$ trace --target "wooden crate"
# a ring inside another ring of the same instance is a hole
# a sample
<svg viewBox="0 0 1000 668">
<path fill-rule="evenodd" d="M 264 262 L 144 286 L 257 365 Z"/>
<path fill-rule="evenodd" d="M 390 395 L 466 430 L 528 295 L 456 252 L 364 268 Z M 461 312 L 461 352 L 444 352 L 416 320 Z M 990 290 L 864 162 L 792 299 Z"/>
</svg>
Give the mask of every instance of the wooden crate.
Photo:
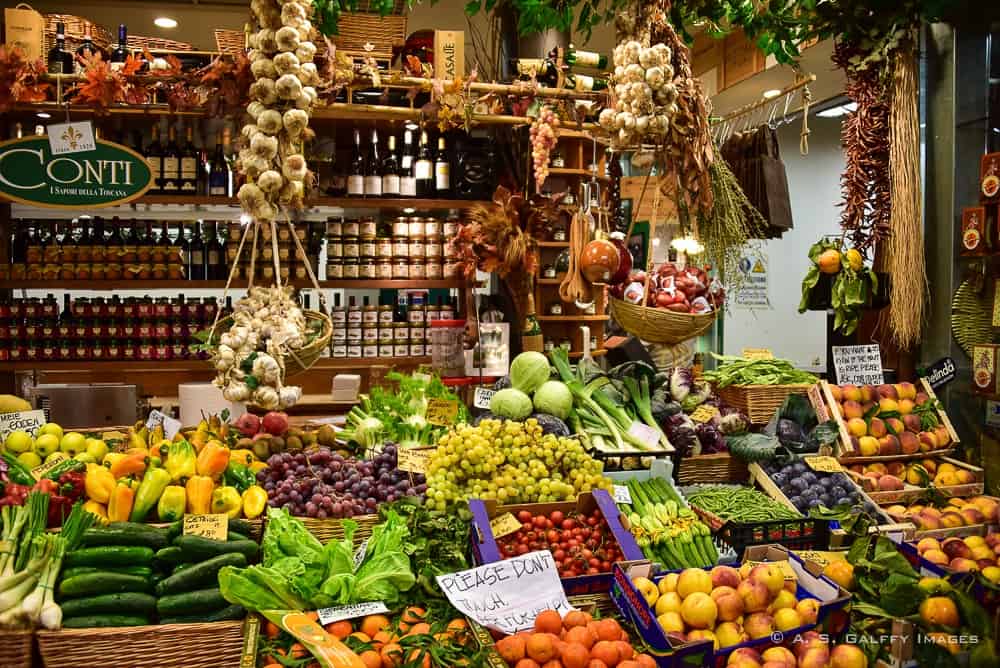
<svg viewBox="0 0 1000 668">
<path fill-rule="evenodd" d="M 900 503 L 906 503 L 917 500 L 927 492 L 926 488 L 904 482 L 904 489 L 893 491 L 879 491 L 876 480 L 850 472 L 851 476 L 865 491 L 872 500 L 881 505 Z M 984 491 L 984 469 L 947 457 L 932 457 L 952 464 L 957 467 L 971 472 L 975 478 L 975 482 L 937 487 L 934 488 L 950 497 L 963 497 L 981 495 Z M 933 453 L 924 453 L 926 458 Z"/>
</svg>

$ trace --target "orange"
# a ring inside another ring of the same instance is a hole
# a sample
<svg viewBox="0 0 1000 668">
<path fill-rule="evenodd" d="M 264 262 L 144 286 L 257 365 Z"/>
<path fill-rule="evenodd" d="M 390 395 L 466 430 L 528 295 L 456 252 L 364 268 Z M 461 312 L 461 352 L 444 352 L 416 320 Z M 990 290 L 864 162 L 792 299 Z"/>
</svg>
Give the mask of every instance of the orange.
<svg viewBox="0 0 1000 668">
<path fill-rule="evenodd" d="M 400 618 L 400 629 L 404 632 L 408 631 L 410 626 L 423 620 L 426 615 L 425 609 L 416 606 L 412 606 L 405 609 Z"/>
<path fill-rule="evenodd" d="M 567 643 L 561 654 L 561 660 L 565 668 L 585 668 L 590 658 L 588 648 L 581 644 L 575 643 Z"/>
<path fill-rule="evenodd" d="M 265 634 L 267 638 L 272 639 L 277 637 L 281 632 L 281 628 L 277 625 L 270 621 L 267 621 L 265 627 Z"/>
<path fill-rule="evenodd" d="M 385 615 L 368 615 L 362 621 L 359 630 L 370 637 L 390 626 L 390 621 Z"/>
<path fill-rule="evenodd" d="M 610 641 L 600 641 L 594 645 L 591 651 L 592 658 L 602 661 L 609 666 L 616 666 L 620 660 L 619 649 L 615 643 Z"/>
<path fill-rule="evenodd" d="M 642 668 L 658 668 L 654 658 L 647 654 L 638 654 L 635 658 Z"/>
<path fill-rule="evenodd" d="M 526 652 L 529 658 L 539 663 L 547 662 L 556 656 L 556 648 L 550 636 L 546 634 L 536 633 L 528 637 L 526 644 Z"/>
<path fill-rule="evenodd" d="M 557 659 L 553 659 L 543 664 L 540 668 L 564 668 L 563 664 Z"/>
<path fill-rule="evenodd" d="M 817 260 L 817 263 L 821 272 L 827 274 L 835 274 L 839 272 L 841 267 L 841 254 L 838 250 L 829 249 L 820 254 Z"/>
<path fill-rule="evenodd" d="M 539 664 L 535 661 L 528 658 L 520 659 L 515 666 L 515 668 L 541 668 Z"/>
<path fill-rule="evenodd" d="M 616 620 L 608 618 L 598 621 L 597 634 L 599 640 L 614 641 L 620 640 L 622 629 Z"/>
<path fill-rule="evenodd" d="M 592 619 L 591 615 L 582 611 L 574 610 L 567 613 L 563 619 L 563 626 L 568 629 L 579 626 L 586 626 Z"/>
<path fill-rule="evenodd" d="M 511 665 L 526 657 L 525 638 L 520 636 L 509 636 L 497 641 L 496 646 L 497 651 L 507 664 Z"/>
<path fill-rule="evenodd" d="M 294 643 L 290 648 L 290 653 L 291 657 L 296 658 L 302 658 L 308 655 L 308 651 L 299 643 Z"/>
<path fill-rule="evenodd" d="M 431 660 L 430 653 L 425 650 L 417 648 L 410 651 L 406 659 L 406 663 L 409 665 L 413 665 L 415 661 L 420 661 L 421 668 L 431 668 Z"/>
<path fill-rule="evenodd" d="M 619 640 L 614 642 L 618 648 L 620 659 L 622 660 L 629 660 L 633 658 L 635 653 L 632 645 L 628 642 Z"/>
<path fill-rule="evenodd" d="M 380 655 L 383 668 L 392 668 L 402 664 L 403 655 L 403 651 L 400 645 L 395 643 L 390 643 L 385 645 L 381 648 Z"/>
<path fill-rule="evenodd" d="M 535 631 L 539 633 L 551 633 L 557 635 L 562 631 L 562 619 L 558 612 L 554 610 L 544 610 L 537 615 L 534 626 Z"/>
<path fill-rule="evenodd" d="M 348 636 L 357 640 L 363 643 L 368 643 L 372 642 L 372 638 L 366 634 L 359 632 L 354 632 Z"/>
<path fill-rule="evenodd" d="M 587 664 L 586 668 L 609 668 L 609 666 L 604 662 L 598 659 L 591 659 Z"/>
<path fill-rule="evenodd" d="M 597 641 L 597 638 L 593 631 L 584 626 L 574 626 L 565 632 L 565 641 L 568 643 L 576 643 L 582 645 L 589 651 Z"/>
<path fill-rule="evenodd" d="M 350 621 L 343 620 L 326 625 L 325 630 L 338 639 L 342 640 L 350 635 L 353 631 Z"/>
<path fill-rule="evenodd" d="M 406 633 L 405 635 L 409 636 L 421 634 L 430 634 L 430 625 L 424 622 L 420 622 L 412 625 Z"/>
<path fill-rule="evenodd" d="M 381 668 L 381 659 L 378 653 L 372 650 L 367 650 L 360 654 L 360 658 L 364 664 L 366 668 Z"/>
<path fill-rule="evenodd" d="M 625 660 L 618 664 L 617 668 L 642 668 L 641 664 L 637 661 L 633 660 Z"/>
<path fill-rule="evenodd" d="M 394 642 L 394 637 L 387 631 L 383 630 L 378 632 L 371 638 L 371 642 L 377 647 L 386 644 Z"/>
</svg>

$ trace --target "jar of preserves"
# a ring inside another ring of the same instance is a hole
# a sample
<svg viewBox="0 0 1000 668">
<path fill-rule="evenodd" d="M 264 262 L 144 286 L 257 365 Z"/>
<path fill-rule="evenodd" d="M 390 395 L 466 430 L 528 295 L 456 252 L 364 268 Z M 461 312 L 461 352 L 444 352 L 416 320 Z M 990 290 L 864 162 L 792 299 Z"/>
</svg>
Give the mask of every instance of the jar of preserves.
<svg viewBox="0 0 1000 668">
<path fill-rule="evenodd" d="M 186 316 L 189 320 L 200 321 L 204 321 L 206 317 L 205 314 L 205 306 L 200 299 L 192 297 L 187 299 L 186 306 L 187 307 Z"/>
<path fill-rule="evenodd" d="M 294 275 L 295 279 L 300 280 L 304 280 L 308 278 L 308 273 L 307 266 L 301 263 L 297 263 L 294 267 Z"/>
<path fill-rule="evenodd" d="M 409 222 L 407 216 L 399 216 L 394 221 L 392 227 L 392 237 L 406 237 L 409 233 Z"/>
<path fill-rule="evenodd" d="M 151 361 L 153 358 L 153 343 L 148 339 L 142 339 L 139 343 L 136 350 L 136 358 L 143 361 Z"/>
<path fill-rule="evenodd" d="M 360 256 L 365 257 L 373 257 L 377 256 L 378 250 L 375 237 L 371 236 L 360 236 L 359 246 Z"/>
<path fill-rule="evenodd" d="M 408 238 L 404 236 L 395 236 L 393 239 L 393 256 L 397 258 L 400 257 L 404 257 L 408 254 L 409 246 Z"/>
<path fill-rule="evenodd" d="M 355 359 L 361 359 L 363 350 L 360 340 L 359 342 L 353 343 L 349 342 L 347 346 L 347 357 Z"/>
<path fill-rule="evenodd" d="M 443 253 L 443 246 L 441 237 L 437 236 L 432 237 L 428 236 L 425 242 L 424 249 L 424 257 L 431 259 L 438 259 L 442 257 Z"/>
<path fill-rule="evenodd" d="M 335 358 L 347 358 L 347 350 L 346 341 L 342 341 L 340 342 L 333 342 L 331 346 L 331 356 Z"/>
<path fill-rule="evenodd" d="M 423 258 L 411 258 L 409 265 L 409 278 L 412 280 L 421 280 L 426 278 L 425 266 Z"/>
<path fill-rule="evenodd" d="M 393 321 L 393 307 L 387 304 L 383 304 L 378 307 L 378 321 L 380 325 L 390 325 Z"/>
<path fill-rule="evenodd" d="M 351 258 L 356 259 L 360 256 L 360 245 L 358 237 L 354 236 L 345 236 L 343 239 L 343 259 L 349 259 Z"/>
<path fill-rule="evenodd" d="M 545 338 L 543 345 L 543 351 L 546 353 L 552 352 L 555 347 L 554 341 L 550 338 Z"/>
<path fill-rule="evenodd" d="M 406 255 L 411 259 L 419 259 L 422 261 L 425 256 L 425 246 L 423 238 L 415 238 L 411 237 L 408 242 Z"/>
<path fill-rule="evenodd" d="M 343 260 L 343 266 L 342 277 L 345 279 L 357 279 L 359 274 L 359 262 L 358 258 L 345 257 Z"/>
<path fill-rule="evenodd" d="M 378 323 L 378 306 L 371 304 L 367 304 L 362 307 L 362 324 L 366 327 L 375 327 Z"/>
<path fill-rule="evenodd" d="M 269 243 L 260 247 L 260 258 L 269 263 L 273 261 L 274 255 L 274 250 L 271 244 Z"/>
<path fill-rule="evenodd" d="M 396 257 L 393 262 L 393 279 L 405 280 L 409 278 L 409 264 L 406 257 Z"/>
<path fill-rule="evenodd" d="M 426 328 L 424 324 L 425 323 L 409 322 L 408 334 L 410 341 L 426 341 Z"/>
<path fill-rule="evenodd" d="M 449 261 L 443 265 L 443 278 L 446 280 L 461 279 L 461 262 Z"/>
<path fill-rule="evenodd" d="M 187 359 L 188 355 L 187 347 L 182 340 L 175 339 L 170 343 L 171 351 L 171 358 L 175 360 L 180 360 Z"/>
<path fill-rule="evenodd" d="M 410 238 L 423 238 L 425 234 L 425 230 L 424 219 L 415 216 L 408 218 L 407 233 Z"/>
<path fill-rule="evenodd" d="M 360 327 L 362 326 L 363 318 L 361 309 L 353 305 L 347 312 L 347 324 L 349 328 Z"/>
<path fill-rule="evenodd" d="M 365 279 L 377 279 L 378 269 L 373 257 L 362 257 L 359 264 L 358 277 Z"/>
<path fill-rule="evenodd" d="M 342 236 L 342 219 L 327 218 L 326 227 L 326 233 L 328 237 L 338 237 Z"/>
<path fill-rule="evenodd" d="M 441 222 L 436 218 L 430 217 L 424 219 L 424 237 L 435 237 L 441 235 Z"/>
<path fill-rule="evenodd" d="M 561 302 L 556 301 L 549 305 L 548 313 L 549 315 L 558 316 L 563 314 L 563 307 Z"/>
<path fill-rule="evenodd" d="M 413 304 L 408 310 L 407 319 L 410 324 L 415 324 L 421 326 L 423 326 L 425 322 L 426 307 L 421 304 Z"/>
<path fill-rule="evenodd" d="M 393 241 L 391 237 L 378 237 L 376 240 L 376 256 L 381 259 L 390 259 L 393 255 Z"/>
<path fill-rule="evenodd" d="M 326 266 L 326 280 L 337 280 L 343 278 L 343 266 L 341 258 L 328 258 Z"/>
<path fill-rule="evenodd" d="M 374 217 L 369 216 L 360 220 L 359 223 L 359 235 L 363 237 L 375 237 L 377 232 L 377 226 Z"/>
<path fill-rule="evenodd" d="M 169 361 L 172 356 L 172 348 L 168 340 L 157 341 L 154 345 L 153 359 L 157 361 Z"/>
<path fill-rule="evenodd" d="M 166 318 L 170 316 L 172 311 L 171 300 L 167 297 L 159 297 L 155 302 L 153 306 L 153 317 L 158 318 Z"/>
<path fill-rule="evenodd" d="M 267 281 L 273 281 L 275 275 L 274 268 L 272 264 L 268 263 L 263 265 L 260 269 L 262 278 Z"/>
<path fill-rule="evenodd" d="M 391 280 L 393 277 L 393 270 L 394 268 L 392 258 L 385 258 L 379 260 L 376 270 L 377 278 L 381 280 Z"/>
<path fill-rule="evenodd" d="M 277 225 L 277 231 L 278 239 L 279 243 L 287 243 L 291 241 L 291 233 L 289 227 L 284 225 Z"/>
<path fill-rule="evenodd" d="M 361 343 L 363 336 L 363 328 L 360 326 L 349 326 L 347 329 L 347 340 L 349 344 L 353 342 Z"/>
<path fill-rule="evenodd" d="M 283 263 L 288 263 L 291 257 L 291 248 L 288 244 L 279 246 L 278 253 L 279 261 Z"/>
<path fill-rule="evenodd" d="M 393 356 L 394 347 L 391 341 L 389 342 L 380 342 L 378 346 L 378 357 L 383 358 L 388 358 Z"/>
<path fill-rule="evenodd" d="M 89 343 L 86 341 L 77 341 L 73 349 L 73 358 L 77 360 L 89 360 L 91 357 L 91 349 Z M 152 346 L 150 346 L 150 354 L 152 354 Z"/>
<path fill-rule="evenodd" d="M 166 319 L 159 319 L 154 321 L 153 330 L 153 338 L 159 340 L 166 340 L 170 338 L 171 332 L 171 327 L 169 323 Z"/>
<path fill-rule="evenodd" d="M 425 342 L 410 342 L 409 349 L 409 353 L 411 357 L 421 357 L 425 355 Z"/>
<path fill-rule="evenodd" d="M 441 280 L 443 277 L 443 266 L 440 260 L 427 259 L 425 266 L 425 271 L 426 279 L 431 280 Z"/>
<path fill-rule="evenodd" d="M 213 321 L 215 318 L 218 311 L 218 303 L 216 297 L 209 297 L 202 300 L 202 309 L 200 318 L 204 321 Z"/>
<path fill-rule="evenodd" d="M 362 358 L 378 358 L 378 345 L 377 341 L 371 342 L 365 340 L 362 345 Z"/>
<path fill-rule="evenodd" d="M 343 257 L 343 239 L 340 235 L 335 237 L 329 237 L 327 240 L 327 258 L 339 258 Z"/>
<path fill-rule="evenodd" d="M 342 236 L 349 236 L 358 237 L 360 228 L 359 222 L 356 218 L 352 220 L 344 220 L 342 223 Z"/>
<path fill-rule="evenodd" d="M 556 273 L 554 265 L 545 265 L 542 270 L 542 278 L 552 279 L 556 278 Z"/>
<path fill-rule="evenodd" d="M 381 324 L 378 329 L 378 341 L 381 343 L 392 343 L 394 339 L 394 328 L 392 323 L 387 325 Z"/>
<path fill-rule="evenodd" d="M 457 234 L 461 221 L 456 212 L 451 212 L 443 224 L 441 232 L 442 236 L 446 238 L 451 238 Z"/>
</svg>

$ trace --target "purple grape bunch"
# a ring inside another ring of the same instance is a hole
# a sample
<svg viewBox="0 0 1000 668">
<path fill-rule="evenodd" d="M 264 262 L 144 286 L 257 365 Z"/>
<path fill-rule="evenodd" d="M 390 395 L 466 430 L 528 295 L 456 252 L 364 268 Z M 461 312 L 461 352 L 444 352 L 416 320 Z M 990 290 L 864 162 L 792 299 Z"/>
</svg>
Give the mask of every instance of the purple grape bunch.
<svg viewBox="0 0 1000 668">
<path fill-rule="evenodd" d="M 274 453 L 267 461 L 268 467 L 257 473 L 257 480 L 267 492 L 270 506 L 279 507 L 296 516 L 306 516 L 314 518 L 342 518 L 375 513 L 379 504 L 405 497 L 424 497 L 427 487 L 425 476 L 397 470 L 396 444 L 387 444 L 381 453 L 369 460 L 346 457 L 325 447 L 309 451 Z"/>
</svg>

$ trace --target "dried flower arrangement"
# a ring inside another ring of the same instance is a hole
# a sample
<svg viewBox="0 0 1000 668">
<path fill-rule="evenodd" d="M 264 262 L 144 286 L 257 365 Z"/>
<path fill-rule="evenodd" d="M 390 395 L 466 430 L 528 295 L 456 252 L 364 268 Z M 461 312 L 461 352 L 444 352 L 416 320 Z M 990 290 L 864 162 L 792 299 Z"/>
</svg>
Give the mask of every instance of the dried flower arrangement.
<svg viewBox="0 0 1000 668">
<path fill-rule="evenodd" d="M 39 81 L 40 76 L 46 72 L 45 63 L 40 59 L 32 61 L 26 58 L 24 51 L 20 48 L 0 44 L 0 111 L 6 111 L 14 104 L 20 102 L 33 102 L 44 101 L 51 85 Z"/>
</svg>

